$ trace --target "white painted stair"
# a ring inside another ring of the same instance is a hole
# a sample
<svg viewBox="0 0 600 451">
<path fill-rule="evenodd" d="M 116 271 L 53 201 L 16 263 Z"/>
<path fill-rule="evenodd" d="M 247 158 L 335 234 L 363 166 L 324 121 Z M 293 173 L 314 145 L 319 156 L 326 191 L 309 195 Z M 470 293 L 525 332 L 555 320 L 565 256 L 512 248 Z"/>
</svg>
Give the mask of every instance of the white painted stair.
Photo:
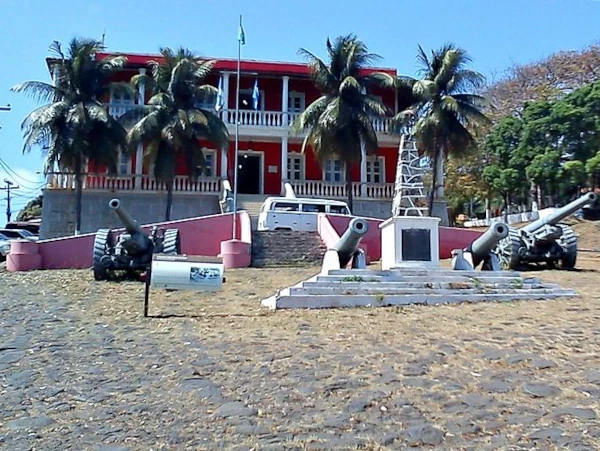
<svg viewBox="0 0 600 451">
<path fill-rule="evenodd" d="M 512 271 L 464 271 L 413 269 L 395 269 L 384 271 L 358 269 L 356 270 L 333 270 L 325 274 L 320 274 L 296 285 L 282 290 L 275 295 L 262 301 L 262 305 L 272 309 L 301 308 L 371 307 L 418 304 L 426 305 L 447 304 L 467 302 L 527 300 L 538 300 L 572 296 L 577 296 L 576 292 L 570 289 L 564 289 L 556 284 L 545 283 L 535 278 L 522 278 L 520 273 Z"/>
</svg>

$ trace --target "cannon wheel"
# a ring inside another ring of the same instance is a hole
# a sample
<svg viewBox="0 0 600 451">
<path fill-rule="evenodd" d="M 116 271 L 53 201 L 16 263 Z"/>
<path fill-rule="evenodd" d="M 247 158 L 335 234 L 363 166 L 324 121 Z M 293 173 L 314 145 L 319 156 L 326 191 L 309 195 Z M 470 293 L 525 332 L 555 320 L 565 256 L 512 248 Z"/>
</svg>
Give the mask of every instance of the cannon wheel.
<svg viewBox="0 0 600 451">
<path fill-rule="evenodd" d="M 518 268 L 520 261 L 519 254 L 519 250 L 521 246 L 521 241 L 519 233 L 516 228 L 509 227 L 509 234 L 498 243 L 497 248 L 501 268 L 505 270 L 511 269 L 513 270 Z"/>
<path fill-rule="evenodd" d="M 109 250 L 113 245 L 110 233 L 112 229 L 99 229 L 96 234 L 94 242 L 93 255 L 93 265 L 94 279 L 98 281 L 105 280 L 107 279 L 107 268 L 102 264 L 101 260 L 103 256 L 110 252 Z"/>
<path fill-rule="evenodd" d="M 179 229 L 167 229 L 164 234 L 163 243 L 163 248 L 162 253 L 171 255 L 176 254 L 181 254 L 180 242 Z"/>
<path fill-rule="evenodd" d="M 577 256 L 577 237 L 575 233 L 571 227 L 567 225 L 563 224 L 558 225 L 562 230 L 562 235 L 559 242 L 563 251 L 563 256 L 561 259 L 561 269 L 572 269 L 575 267 Z"/>
</svg>

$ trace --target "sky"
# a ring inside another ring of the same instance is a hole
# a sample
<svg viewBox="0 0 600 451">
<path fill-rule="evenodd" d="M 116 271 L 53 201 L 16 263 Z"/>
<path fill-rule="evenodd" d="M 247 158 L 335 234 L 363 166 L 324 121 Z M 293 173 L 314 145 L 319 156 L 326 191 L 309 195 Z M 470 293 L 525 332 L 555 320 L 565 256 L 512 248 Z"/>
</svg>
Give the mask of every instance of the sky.
<svg viewBox="0 0 600 451">
<path fill-rule="evenodd" d="M 353 33 L 365 42 L 371 51 L 383 56 L 380 66 L 397 68 L 400 74 L 415 75 L 417 45 L 430 50 L 450 41 L 468 51 L 473 60 L 473 68 L 492 78 L 498 78 L 510 65 L 532 62 L 561 50 L 579 50 L 600 40 L 600 0 L 373 0 L 369 2 L 309 0 L 294 1 L 288 0 L 180 0 L 173 2 L 158 0 L 133 1 L 129 0 L 0 0 L 0 53 L 2 57 L 0 76 L 0 107 L 11 104 L 11 112 L 0 112 L 0 185 L 6 177 L 21 186 L 13 200 L 13 217 L 39 190 L 43 183 L 43 158 L 39 150 L 23 155 L 20 123 L 37 105 L 35 101 L 9 91 L 18 82 L 32 80 L 51 81 L 44 59 L 49 55 L 48 46 L 55 40 L 65 43 L 75 36 L 101 39 L 103 32 L 108 51 L 152 53 L 165 46 L 174 47 L 185 46 L 203 56 L 235 58 L 237 54 L 237 30 L 239 15 L 243 15 L 246 40 L 242 53 L 243 58 L 264 60 L 299 61 L 297 51 L 301 46 L 324 58 L 326 38 Z M 6 200 L 0 198 L 0 224 L 4 223 Z"/>
</svg>

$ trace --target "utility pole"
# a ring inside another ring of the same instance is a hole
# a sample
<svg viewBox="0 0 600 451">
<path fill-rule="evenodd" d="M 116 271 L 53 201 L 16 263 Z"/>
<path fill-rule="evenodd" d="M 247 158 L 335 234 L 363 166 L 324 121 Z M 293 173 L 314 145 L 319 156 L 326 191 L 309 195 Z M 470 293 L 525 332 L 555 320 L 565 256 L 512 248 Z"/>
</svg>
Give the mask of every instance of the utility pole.
<svg viewBox="0 0 600 451">
<path fill-rule="evenodd" d="M 7 223 L 11 221 L 11 213 L 12 215 L 11 208 L 11 189 L 14 190 L 19 189 L 19 186 L 14 186 L 14 183 L 7 179 L 4 179 L 5 184 L 6 182 L 6 187 L 0 187 L 0 190 L 6 190 L 7 192 L 7 198 L 6 196 L 7 204 L 7 208 L 6 212 L 7 218 Z"/>
</svg>

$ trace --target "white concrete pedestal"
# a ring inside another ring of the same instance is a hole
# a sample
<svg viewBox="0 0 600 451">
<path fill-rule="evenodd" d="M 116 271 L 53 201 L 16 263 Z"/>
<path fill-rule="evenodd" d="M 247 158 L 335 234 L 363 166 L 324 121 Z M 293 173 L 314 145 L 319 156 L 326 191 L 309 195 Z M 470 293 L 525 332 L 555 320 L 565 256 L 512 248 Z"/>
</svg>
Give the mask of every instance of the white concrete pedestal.
<svg viewBox="0 0 600 451">
<path fill-rule="evenodd" d="M 381 262 L 383 271 L 393 268 L 439 268 L 439 226 L 440 218 L 434 217 L 393 217 L 380 224 L 382 245 L 382 253 Z"/>
</svg>

